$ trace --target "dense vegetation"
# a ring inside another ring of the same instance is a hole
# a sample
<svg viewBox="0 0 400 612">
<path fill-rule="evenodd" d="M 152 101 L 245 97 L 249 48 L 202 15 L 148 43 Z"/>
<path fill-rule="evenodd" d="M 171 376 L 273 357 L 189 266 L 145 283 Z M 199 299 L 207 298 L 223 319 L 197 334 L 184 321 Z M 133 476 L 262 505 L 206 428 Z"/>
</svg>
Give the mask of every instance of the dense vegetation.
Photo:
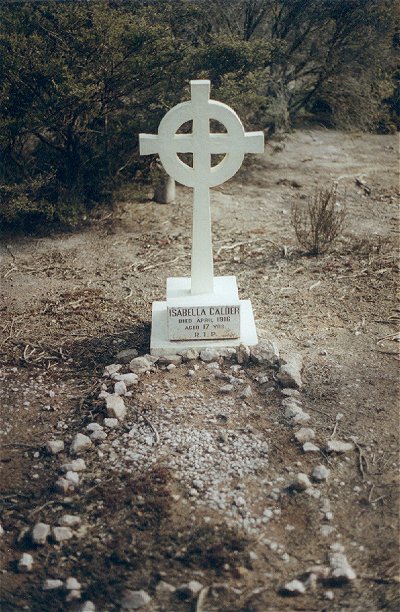
<svg viewBox="0 0 400 612">
<path fill-rule="evenodd" d="M 71 221 L 95 202 L 109 201 L 118 185 L 141 178 L 147 169 L 138 155 L 138 132 L 155 131 L 161 118 L 170 107 L 188 96 L 188 81 L 192 78 L 210 78 L 214 97 L 230 103 L 239 113 L 248 127 L 254 124 L 270 132 L 286 130 L 295 122 L 314 114 L 333 126 L 388 132 L 397 128 L 399 101 L 395 57 L 400 40 L 394 29 L 399 12 L 398 0 L 219 0 L 211 3 L 204 0 L 93 0 L 56 2 L 57 1 L 2 3 L 0 13 L 0 221 Z"/>
</svg>

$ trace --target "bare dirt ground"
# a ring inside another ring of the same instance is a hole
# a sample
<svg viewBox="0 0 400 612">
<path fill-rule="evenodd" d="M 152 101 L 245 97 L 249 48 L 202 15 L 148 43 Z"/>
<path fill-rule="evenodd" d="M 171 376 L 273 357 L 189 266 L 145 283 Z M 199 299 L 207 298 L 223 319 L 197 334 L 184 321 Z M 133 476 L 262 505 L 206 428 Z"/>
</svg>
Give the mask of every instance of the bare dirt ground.
<svg viewBox="0 0 400 612">
<path fill-rule="evenodd" d="M 302 401 L 321 448 L 328 439 L 355 440 L 355 451 L 339 456 L 303 452 L 293 439 L 294 430 L 283 417 L 282 396 L 273 368 L 249 365 L 234 373 L 234 360 L 220 362 L 220 372 L 237 375 L 253 394 L 244 400 L 236 389 L 228 396 L 220 394 L 221 381 L 205 363 L 183 364 L 169 372 L 159 367 L 141 377 L 128 403 L 128 419 L 124 428 L 108 431 L 106 438 L 84 454 L 87 466 L 78 488 L 66 495 L 53 490 L 62 464 L 69 460 L 69 442 L 91 422 L 103 423 L 104 403 L 98 399 L 104 366 L 115 362 L 116 353 L 129 347 L 148 354 L 152 300 L 164 299 L 166 276 L 186 276 L 190 269 L 191 191 L 178 187 L 175 205 L 153 204 L 149 190 L 126 195 L 111 213 L 105 213 L 82 231 L 39 237 L 3 236 L 1 251 L 1 440 L 2 610 L 79 610 L 80 601 L 67 602 L 66 590 L 43 591 L 44 579 L 74 577 L 82 584 L 82 601 L 92 600 L 99 611 L 118 610 L 125 589 L 144 589 L 152 598 L 146 609 L 171 611 L 398 610 L 398 405 L 397 391 L 399 306 L 396 297 L 398 266 L 398 202 L 395 136 L 348 135 L 316 129 L 293 132 L 283 144 L 269 143 L 264 156 L 250 157 L 236 178 L 212 192 L 215 273 L 236 275 L 241 297 L 251 298 L 258 328 L 274 336 L 283 351 L 298 351 L 304 358 Z M 337 179 L 340 197 L 348 209 L 344 233 L 330 253 L 313 259 L 300 251 L 290 224 L 290 204 Z M 340 586 L 329 578 L 307 583 L 304 594 L 291 598 L 280 590 L 287 581 L 300 577 L 305 584 L 309 566 L 325 566 L 334 544 L 341 545 L 358 578 Z M 81 526 L 68 541 L 34 546 L 29 535 L 38 521 L 54 526 L 63 514 L 80 515 Z M 316 496 L 286 490 L 297 471 L 309 474 L 316 464 L 325 464 L 331 471 L 327 482 L 313 486 Z M 241 477 L 222 476 L 218 440 L 233 446 L 247 466 Z M 191 480 L 198 464 L 199 473 L 214 469 L 224 504 L 212 504 L 206 489 L 195 494 Z M 175 587 L 194 579 L 204 585 L 200 597 L 185 599 L 182 593 L 163 594 L 157 586 L 161 578 Z M 65 451 L 55 457 L 45 453 L 44 444 L 51 439 L 65 440 Z M 35 562 L 31 573 L 18 572 L 18 562 L 23 552 L 30 552 Z M 193 448 L 186 432 L 209 439 L 209 446 Z M 154 425 L 159 435 L 158 445 L 148 439 L 145 423 Z M 269 446 L 267 456 L 257 454 L 263 441 Z M 370 187 L 370 193 L 355 183 L 357 177 Z M 259 375 L 267 375 L 268 383 L 256 382 Z M 194 365 L 200 365 L 192 377 L 186 374 Z M 134 429 L 143 414 L 142 430 Z"/>
</svg>

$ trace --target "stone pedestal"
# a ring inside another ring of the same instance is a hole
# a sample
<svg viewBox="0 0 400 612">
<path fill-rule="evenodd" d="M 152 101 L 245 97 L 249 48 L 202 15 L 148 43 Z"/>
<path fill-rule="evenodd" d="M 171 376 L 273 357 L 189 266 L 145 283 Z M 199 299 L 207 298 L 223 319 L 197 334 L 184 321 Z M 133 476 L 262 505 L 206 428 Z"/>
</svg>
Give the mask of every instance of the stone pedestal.
<svg viewBox="0 0 400 612">
<path fill-rule="evenodd" d="M 257 336 L 251 304 L 249 300 L 239 300 L 236 280 L 234 276 L 214 278 L 214 293 L 191 295 L 191 278 L 167 278 L 167 301 L 153 303 L 151 345 L 151 354 L 160 355 L 175 353 L 191 348 L 199 350 L 206 348 L 220 348 L 235 347 L 241 344 L 252 346 L 257 345 Z"/>
</svg>

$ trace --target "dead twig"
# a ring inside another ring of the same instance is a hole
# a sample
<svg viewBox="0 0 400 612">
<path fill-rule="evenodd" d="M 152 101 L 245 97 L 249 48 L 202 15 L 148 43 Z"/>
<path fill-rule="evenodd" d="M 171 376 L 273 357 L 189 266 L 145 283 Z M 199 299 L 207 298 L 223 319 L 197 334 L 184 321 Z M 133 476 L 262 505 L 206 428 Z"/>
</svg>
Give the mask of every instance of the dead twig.
<svg viewBox="0 0 400 612">
<path fill-rule="evenodd" d="M 362 452 L 362 450 L 358 443 L 354 441 L 354 443 L 358 451 L 358 459 L 359 457 L 358 465 L 360 472 L 362 476 L 362 480 L 365 480 L 365 472 L 363 464 L 363 460 L 365 463 L 365 465 L 368 472 L 368 464 L 366 458 Z"/>
</svg>

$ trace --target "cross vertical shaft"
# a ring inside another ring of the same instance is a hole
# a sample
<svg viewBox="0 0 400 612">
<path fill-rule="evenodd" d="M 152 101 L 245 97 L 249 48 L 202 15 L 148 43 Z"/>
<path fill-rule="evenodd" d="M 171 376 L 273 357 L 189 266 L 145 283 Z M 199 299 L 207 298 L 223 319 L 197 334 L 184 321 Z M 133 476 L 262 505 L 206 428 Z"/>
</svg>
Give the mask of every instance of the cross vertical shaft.
<svg viewBox="0 0 400 612">
<path fill-rule="evenodd" d="M 213 261 L 211 227 L 210 192 L 207 179 L 211 165 L 211 156 L 208 144 L 210 123 L 208 110 L 210 86 L 208 81 L 196 81 L 191 83 L 191 94 L 193 109 L 193 140 L 195 144 L 193 148 L 193 170 L 198 180 L 194 190 L 192 233 L 191 291 L 191 295 L 209 293 L 213 293 L 214 289 L 213 272 Z"/>
</svg>

